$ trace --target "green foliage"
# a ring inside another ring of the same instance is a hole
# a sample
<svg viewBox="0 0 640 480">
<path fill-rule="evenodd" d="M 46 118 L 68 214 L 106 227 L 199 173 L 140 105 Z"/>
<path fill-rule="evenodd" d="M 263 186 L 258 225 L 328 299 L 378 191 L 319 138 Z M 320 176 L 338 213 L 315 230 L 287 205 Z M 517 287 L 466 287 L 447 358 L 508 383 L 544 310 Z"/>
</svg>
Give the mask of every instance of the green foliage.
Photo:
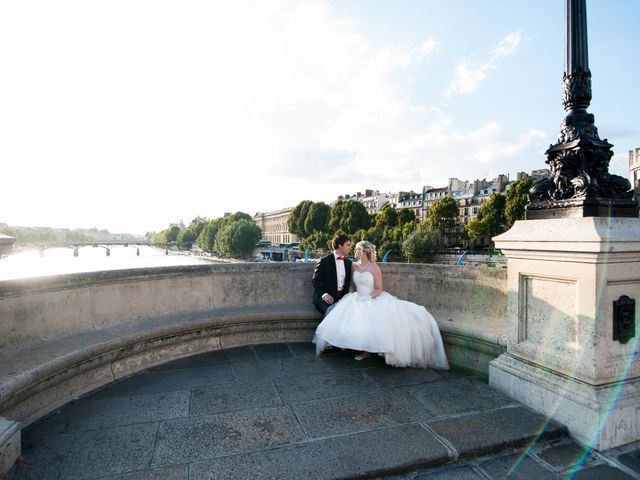
<svg viewBox="0 0 640 480">
<path fill-rule="evenodd" d="M 175 242 L 177 241 L 177 237 L 179 232 L 180 232 L 180 228 L 179 226 L 174 224 L 164 231 L 163 230 L 164 239 L 166 243 Z"/>
<path fill-rule="evenodd" d="M 16 239 L 16 244 L 23 243 L 40 243 L 55 242 L 57 239 L 56 235 L 53 229 L 47 227 L 43 228 L 31 227 L 16 227 L 2 226 L 0 229 L 0 233 L 10 236 Z"/>
<path fill-rule="evenodd" d="M 342 231 L 350 235 L 361 229 L 366 229 L 370 227 L 370 217 L 363 204 L 355 200 L 349 200 L 345 201 L 338 201 L 334 203 L 330 210 L 328 232 L 332 234 Z"/>
<path fill-rule="evenodd" d="M 196 238 L 195 232 L 191 228 L 187 228 L 187 229 L 180 231 L 177 236 L 177 242 L 179 247 L 185 249 L 191 249 L 192 246 Z"/>
<path fill-rule="evenodd" d="M 310 200 L 304 200 L 294 207 L 290 213 L 288 219 L 287 224 L 289 232 L 290 232 L 296 235 L 301 239 L 309 235 L 308 234 L 305 228 L 305 222 L 309 212 L 310 206 L 314 203 Z"/>
<path fill-rule="evenodd" d="M 506 223 L 505 212 L 506 198 L 503 194 L 493 193 L 487 202 L 480 206 L 477 217 L 465 225 L 465 232 L 469 239 L 477 239 L 483 237 L 492 237 L 498 235 L 506 230 Z"/>
<path fill-rule="evenodd" d="M 490 197 L 488 201 L 482 204 L 478 212 L 478 219 L 486 221 L 488 225 L 489 235 L 492 236 L 497 235 L 505 231 L 506 220 L 505 215 L 505 210 L 506 198 L 503 194 L 493 193 Z"/>
<path fill-rule="evenodd" d="M 221 253 L 230 255 L 234 257 L 245 257 L 250 255 L 255 245 L 260 239 L 262 234 L 260 228 L 251 220 L 244 218 L 235 221 L 227 222 L 218 232 L 215 239 L 215 250 Z"/>
<path fill-rule="evenodd" d="M 517 180 L 511 184 L 509 188 L 506 192 L 506 198 L 505 215 L 507 228 L 510 228 L 515 222 L 515 221 L 524 219 L 525 211 L 525 207 L 528 200 L 528 192 L 533 184 L 533 180 L 529 178 L 526 178 Z"/>
<path fill-rule="evenodd" d="M 429 211 L 427 222 L 430 226 L 438 230 L 443 235 L 452 227 L 456 224 L 459 213 L 458 205 L 452 197 L 447 196 L 433 203 Z"/>
<path fill-rule="evenodd" d="M 300 245 L 300 249 L 305 251 L 308 247 L 310 251 L 329 251 L 332 249 L 331 242 L 331 238 L 328 233 L 316 231 L 307 237 L 301 240 Z"/>
<path fill-rule="evenodd" d="M 403 251 L 410 261 L 422 260 L 427 258 L 435 252 L 442 249 L 444 245 L 444 239 L 439 229 L 427 222 L 423 222 L 418 225 L 402 244 Z"/>
<path fill-rule="evenodd" d="M 359 242 L 364 240 L 368 240 L 369 238 L 367 234 L 367 230 L 363 229 L 359 229 L 361 230 L 356 231 L 351 237 L 352 244 L 354 245 Z"/>
<path fill-rule="evenodd" d="M 247 220 L 251 222 L 253 222 L 253 218 L 248 214 L 247 213 L 238 211 L 227 217 L 226 217 L 219 219 L 226 223 L 230 223 L 239 221 L 240 220 Z"/>
<path fill-rule="evenodd" d="M 379 228 L 383 228 L 387 227 L 392 228 L 396 226 L 398 222 L 398 214 L 394 208 L 389 204 L 385 204 L 377 215 L 375 221 L 375 226 Z"/>
<path fill-rule="evenodd" d="M 328 226 L 330 206 L 323 202 L 318 202 L 316 203 L 312 203 L 309 206 L 306 218 L 304 220 L 303 224 L 305 236 L 311 235 L 315 232 L 327 232 Z"/>
<path fill-rule="evenodd" d="M 197 238 L 196 239 L 196 243 L 198 247 L 204 251 L 209 253 L 213 252 L 216 236 L 218 232 L 218 226 L 216 220 L 211 220 L 206 222 Z"/>
<path fill-rule="evenodd" d="M 77 229 L 77 230 L 64 229 L 64 240 L 68 242 L 89 242 L 93 241 L 93 236 L 89 235 L 85 231 Z"/>
<path fill-rule="evenodd" d="M 411 222 L 415 223 L 416 219 L 416 217 L 414 211 L 406 208 L 402 208 L 398 213 L 397 218 L 397 224 L 399 225 L 403 225 L 409 222 Z"/>
<path fill-rule="evenodd" d="M 200 234 L 204 228 L 206 226 L 207 222 L 206 220 L 202 220 L 190 226 L 189 228 L 193 233 L 196 239 Z"/>
<path fill-rule="evenodd" d="M 469 221 L 465 226 L 465 232 L 468 238 L 473 240 L 487 236 L 489 236 L 489 225 L 487 221 L 483 219 L 478 219 L 477 217 Z"/>
</svg>

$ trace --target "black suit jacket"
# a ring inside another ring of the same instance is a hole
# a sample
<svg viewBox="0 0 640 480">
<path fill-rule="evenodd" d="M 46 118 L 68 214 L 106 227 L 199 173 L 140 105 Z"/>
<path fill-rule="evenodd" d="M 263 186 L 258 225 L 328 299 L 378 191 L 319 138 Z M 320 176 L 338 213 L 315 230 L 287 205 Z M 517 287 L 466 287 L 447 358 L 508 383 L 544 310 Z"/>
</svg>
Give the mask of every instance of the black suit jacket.
<svg viewBox="0 0 640 480">
<path fill-rule="evenodd" d="M 337 274 L 334 254 L 332 253 L 318 260 L 315 267 L 312 281 L 314 289 L 313 303 L 320 312 L 324 314 L 329 306 L 321 298 L 323 294 L 328 293 L 337 301 Z M 351 277 L 351 261 L 345 257 L 344 261 L 345 271 L 345 279 L 343 289 L 343 293 L 347 293 L 350 285 Z"/>
</svg>

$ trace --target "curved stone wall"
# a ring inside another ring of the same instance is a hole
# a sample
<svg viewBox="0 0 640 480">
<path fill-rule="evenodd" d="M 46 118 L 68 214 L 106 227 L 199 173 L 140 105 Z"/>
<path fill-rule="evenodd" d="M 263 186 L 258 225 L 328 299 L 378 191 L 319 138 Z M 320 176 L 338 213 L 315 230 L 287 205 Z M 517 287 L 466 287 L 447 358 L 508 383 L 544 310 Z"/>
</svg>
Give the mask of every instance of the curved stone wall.
<svg viewBox="0 0 640 480">
<path fill-rule="evenodd" d="M 26 425 L 75 397 L 125 376 L 164 362 L 201 352 L 249 344 L 296 341 L 310 341 L 320 317 L 311 304 L 313 264 L 291 263 L 236 263 L 98 272 L 0 282 L 0 416 Z M 498 269 L 409 264 L 382 264 L 385 290 L 401 298 L 424 305 L 434 314 L 440 326 L 451 364 L 487 373 L 489 361 L 502 353 L 506 331 L 506 271 Z"/>
<path fill-rule="evenodd" d="M 258 308 L 269 305 L 308 304 L 311 311 L 312 286 L 311 281 L 313 265 L 300 263 L 235 263 L 96 272 L 0 282 L 0 350 L 22 349 L 25 345 L 87 330 L 102 329 L 164 314 L 236 308 Z M 426 306 L 434 315 L 443 329 L 476 330 L 475 325 L 481 322 L 485 325 L 477 333 L 486 332 L 486 336 L 506 334 L 506 271 L 498 269 L 417 264 L 381 264 L 385 290 L 401 298 Z"/>
</svg>

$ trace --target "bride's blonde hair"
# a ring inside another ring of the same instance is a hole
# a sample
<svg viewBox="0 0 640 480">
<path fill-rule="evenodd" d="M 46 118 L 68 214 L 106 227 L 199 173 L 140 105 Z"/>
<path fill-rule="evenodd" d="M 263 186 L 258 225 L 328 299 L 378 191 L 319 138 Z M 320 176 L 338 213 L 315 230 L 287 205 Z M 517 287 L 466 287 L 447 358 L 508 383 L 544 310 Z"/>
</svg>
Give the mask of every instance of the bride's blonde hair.
<svg viewBox="0 0 640 480">
<path fill-rule="evenodd" d="M 376 261 L 376 249 L 375 245 L 365 240 L 361 241 L 356 244 L 356 248 L 361 248 L 362 250 L 365 254 L 369 261 Z"/>
</svg>

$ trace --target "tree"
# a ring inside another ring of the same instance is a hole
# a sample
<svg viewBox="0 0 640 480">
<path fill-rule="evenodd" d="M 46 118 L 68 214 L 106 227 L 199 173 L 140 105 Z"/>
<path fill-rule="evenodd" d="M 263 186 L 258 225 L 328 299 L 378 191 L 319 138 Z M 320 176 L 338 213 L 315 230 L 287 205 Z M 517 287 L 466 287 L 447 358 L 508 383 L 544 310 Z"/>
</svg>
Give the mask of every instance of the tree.
<svg viewBox="0 0 640 480">
<path fill-rule="evenodd" d="M 164 236 L 165 242 L 169 243 L 170 242 L 175 242 L 177 239 L 178 233 L 180 232 L 180 228 L 179 226 L 174 224 L 164 231 Z"/>
<path fill-rule="evenodd" d="M 505 215 L 507 228 L 510 228 L 515 222 L 515 221 L 524 219 L 525 211 L 525 207 L 528 200 L 528 194 L 529 190 L 533 184 L 533 180 L 529 178 L 523 178 L 512 183 L 506 193 L 506 198 Z"/>
<path fill-rule="evenodd" d="M 402 244 L 403 251 L 410 261 L 427 258 L 435 252 L 442 249 L 444 245 L 444 240 L 440 230 L 427 222 L 423 222 L 418 225 Z"/>
<path fill-rule="evenodd" d="M 252 253 L 254 247 L 261 237 L 262 233 L 260 229 L 253 221 L 243 218 L 239 220 L 226 223 L 219 231 L 216 236 L 215 243 L 215 249 L 220 252 L 236 257 L 245 257 Z"/>
<path fill-rule="evenodd" d="M 398 215 L 395 209 L 389 204 L 385 204 L 380 211 L 376 217 L 375 222 L 376 227 L 382 228 L 387 227 L 393 228 L 397 225 L 398 221 Z"/>
<path fill-rule="evenodd" d="M 180 231 L 177 236 L 176 240 L 180 248 L 187 249 L 191 249 L 193 243 L 196 239 L 196 236 L 194 232 L 191 228 L 187 228 L 187 229 Z"/>
<path fill-rule="evenodd" d="M 244 212 L 239 211 L 221 219 L 226 222 L 235 222 L 241 220 L 247 220 L 253 222 L 253 218 L 248 214 Z"/>
<path fill-rule="evenodd" d="M 196 243 L 202 250 L 210 253 L 213 252 L 215 241 L 218 231 L 218 226 L 214 219 L 210 221 L 206 222 L 201 232 L 196 239 Z"/>
<path fill-rule="evenodd" d="M 489 236 L 489 226 L 488 222 L 483 219 L 478 219 L 477 217 L 469 221 L 465 226 L 465 231 L 467 234 L 468 238 L 472 240 L 480 238 Z"/>
<path fill-rule="evenodd" d="M 310 251 L 316 251 L 320 250 L 325 251 L 329 251 L 332 249 L 331 242 L 331 238 L 326 232 L 322 232 L 316 231 L 307 237 L 301 240 L 300 245 L 301 250 L 306 250 L 308 247 Z"/>
<path fill-rule="evenodd" d="M 452 197 L 447 196 L 433 203 L 433 204 L 429 210 L 429 215 L 427 221 L 428 224 L 439 231 L 442 235 L 446 234 L 448 230 L 456 224 L 459 213 L 458 205 Z"/>
<path fill-rule="evenodd" d="M 495 236 L 505 231 L 506 226 L 505 210 L 506 198 L 504 195 L 497 193 L 493 193 L 490 197 L 488 201 L 482 204 L 478 212 L 478 219 L 482 220 L 487 222 L 490 236 Z"/>
<path fill-rule="evenodd" d="M 308 215 L 309 209 L 313 202 L 309 200 L 303 200 L 293 208 L 289 215 L 287 223 L 289 232 L 294 234 L 301 238 L 308 236 L 307 232 L 305 229 L 305 222 Z"/>
<path fill-rule="evenodd" d="M 477 217 L 465 225 L 465 232 L 470 239 L 475 239 L 485 237 L 493 237 L 505 231 L 506 227 L 505 210 L 506 198 L 503 194 L 493 193 L 487 202 L 481 205 Z"/>
<path fill-rule="evenodd" d="M 201 220 L 194 224 L 193 224 L 188 228 L 192 230 L 192 231 L 196 239 L 198 237 L 208 222 L 207 220 Z"/>
<path fill-rule="evenodd" d="M 338 201 L 333 204 L 330 210 L 329 221 L 329 233 L 336 233 L 340 231 L 350 235 L 361 229 L 367 229 L 370 225 L 370 218 L 363 204 L 355 200 L 348 200 L 346 201 Z"/>
<path fill-rule="evenodd" d="M 326 232 L 328 228 L 329 215 L 330 209 L 329 205 L 323 202 L 312 203 L 309 206 L 307 214 L 303 224 L 304 228 L 305 236 L 311 235 L 315 232 Z"/>
<path fill-rule="evenodd" d="M 397 220 L 397 224 L 399 225 L 403 225 L 409 222 L 415 223 L 416 219 L 415 213 L 411 210 L 407 208 L 402 208 L 398 213 Z"/>
</svg>

